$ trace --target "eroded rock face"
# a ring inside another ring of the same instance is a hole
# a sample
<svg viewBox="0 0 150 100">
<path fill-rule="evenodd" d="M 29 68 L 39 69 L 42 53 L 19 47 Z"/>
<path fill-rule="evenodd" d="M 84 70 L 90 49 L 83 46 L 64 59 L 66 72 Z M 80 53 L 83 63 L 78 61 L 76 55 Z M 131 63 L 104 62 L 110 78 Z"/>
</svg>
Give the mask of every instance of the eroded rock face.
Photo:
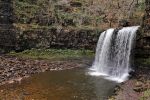
<svg viewBox="0 0 150 100">
<path fill-rule="evenodd" d="M 146 32 L 150 30 L 150 1 L 148 0 L 146 0 L 146 4 L 145 2 L 146 5 L 145 14 L 143 18 L 143 27 L 145 31 Z M 146 34 L 149 35 L 150 37 L 150 34 Z"/>
<path fill-rule="evenodd" d="M 18 38 L 19 36 L 17 43 L 17 50 L 22 50 L 34 48 L 66 48 L 83 49 L 93 49 L 93 51 L 96 47 L 97 42 L 100 34 L 101 32 L 93 30 L 86 30 L 80 29 L 82 30 L 66 29 L 62 29 L 52 28 L 50 29 L 40 29 L 24 31 L 23 32 L 18 34 Z"/>
<path fill-rule="evenodd" d="M 48 48 L 52 47 L 63 48 L 61 47 L 68 48 L 89 48 L 91 49 L 96 48 L 96 44 L 98 40 L 99 36 L 99 34 L 97 34 L 95 30 L 73 30 L 69 29 L 67 30 L 63 29 L 59 31 L 58 29 L 43 29 L 23 30 L 19 31 L 19 35 L 15 36 L 15 31 L 11 29 L 13 29 L 12 22 L 13 24 L 14 20 L 18 23 L 22 23 L 20 17 L 18 17 L 18 19 L 13 18 L 12 0 L 0 0 L 0 48 L 14 47 L 14 44 L 16 47 L 16 39 L 14 38 L 18 37 L 17 46 L 17 48 L 21 49 L 36 48 Z M 99 2 L 91 1 L 91 4 L 87 5 L 88 6 L 87 8 L 93 9 L 90 14 L 95 14 L 96 16 L 103 15 L 101 20 L 103 20 L 101 24 L 109 23 L 108 19 L 109 21 L 110 19 L 110 26 L 113 27 L 113 25 L 117 26 L 118 24 L 116 25 L 113 23 L 118 23 L 119 18 L 117 17 L 119 12 L 122 13 L 123 9 L 126 12 L 130 13 L 129 9 L 130 7 L 131 12 L 135 12 L 134 10 L 138 4 L 137 2 L 132 2 L 132 0 L 129 0 L 123 3 L 123 1 L 113 2 L 109 2 L 104 0 L 100 0 L 100 1 L 104 1 L 104 4 L 100 6 L 100 7 L 104 8 L 103 5 L 109 8 L 109 4 L 113 4 L 117 7 L 112 7 L 113 12 L 109 11 L 111 12 L 100 11 L 104 9 L 99 8 L 99 10 L 97 10 L 93 7 L 98 7 L 102 3 Z M 64 18 L 63 22 L 59 22 L 58 18 L 55 18 L 56 15 L 51 17 L 50 16 L 46 17 L 47 15 L 48 14 L 43 14 L 40 12 L 36 12 L 38 16 L 33 16 L 33 17 L 29 18 L 24 24 L 28 24 L 37 23 L 42 26 L 46 25 L 50 26 L 56 23 L 58 23 L 65 27 L 68 26 L 75 26 L 74 20 L 72 17 L 67 19 Z M 146 0 L 146 9 L 143 26 L 144 26 L 144 31 L 141 32 L 143 32 L 140 36 L 137 41 L 137 51 L 143 50 L 143 49 L 148 51 L 150 47 L 150 36 L 149 32 L 150 28 L 150 5 L 149 0 Z M 83 2 L 75 1 L 63 0 L 63 5 L 62 3 L 55 5 L 57 11 L 58 10 L 62 10 L 65 12 L 71 12 L 76 11 L 75 9 L 85 6 Z M 135 24 L 131 24 L 127 21 L 126 20 L 122 20 L 119 26 L 125 27 L 128 26 L 133 25 L 137 25 Z M 36 3 L 36 1 L 29 0 L 27 0 L 31 2 L 28 4 Z M 88 23 L 92 21 L 88 20 L 86 21 L 81 21 L 87 24 Z M 99 28 L 104 29 L 101 25 Z M 107 29 L 109 25 L 106 25 Z M 140 2 L 138 3 L 142 3 L 144 2 Z M 137 19 L 134 21 L 138 21 Z M 124 16 L 123 19 L 125 19 Z M 63 6 L 66 5 L 65 7 Z M 127 8 L 125 9 L 122 8 Z"/>
<path fill-rule="evenodd" d="M 136 59 L 143 59 L 148 59 L 146 63 L 148 63 L 147 67 L 148 66 L 150 65 L 148 62 L 149 62 L 150 54 L 150 1 L 148 0 L 146 0 L 146 4 L 145 2 L 146 5 L 145 14 L 143 18 L 143 22 L 142 25 L 137 34 L 136 48 L 135 53 Z M 145 60 L 141 60 L 141 63 L 140 61 L 139 63 L 140 60 L 137 61 L 139 62 L 136 62 L 136 63 L 140 64 L 144 62 L 142 61 L 146 61 Z"/>
<path fill-rule="evenodd" d="M 13 13 L 12 4 L 11 0 L 0 0 L 0 53 L 7 51 L 11 50 L 9 49 L 14 49 L 15 45 L 15 31 L 14 31 L 12 23 L 13 23 Z"/>
</svg>

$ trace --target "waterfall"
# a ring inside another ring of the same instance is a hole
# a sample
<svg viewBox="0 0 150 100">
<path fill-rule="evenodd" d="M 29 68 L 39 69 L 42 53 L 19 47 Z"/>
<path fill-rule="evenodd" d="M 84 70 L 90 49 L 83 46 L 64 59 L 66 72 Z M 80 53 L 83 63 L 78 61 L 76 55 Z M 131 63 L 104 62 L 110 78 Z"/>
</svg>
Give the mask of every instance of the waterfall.
<svg viewBox="0 0 150 100">
<path fill-rule="evenodd" d="M 130 59 L 131 51 L 133 44 L 134 41 L 136 36 L 136 31 L 138 30 L 139 26 L 133 26 L 131 27 L 125 27 L 120 30 L 116 31 L 115 29 L 109 29 L 106 31 L 105 31 L 102 33 L 101 34 L 97 45 L 96 52 L 95 60 L 91 68 L 89 68 L 93 71 L 89 73 L 92 75 L 100 75 L 105 76 L 105 78 L 119 82 L 122 82 L 126 80 L 129 75 L 129 72 L 132 70 L 130 64 Z"/>
</svg>

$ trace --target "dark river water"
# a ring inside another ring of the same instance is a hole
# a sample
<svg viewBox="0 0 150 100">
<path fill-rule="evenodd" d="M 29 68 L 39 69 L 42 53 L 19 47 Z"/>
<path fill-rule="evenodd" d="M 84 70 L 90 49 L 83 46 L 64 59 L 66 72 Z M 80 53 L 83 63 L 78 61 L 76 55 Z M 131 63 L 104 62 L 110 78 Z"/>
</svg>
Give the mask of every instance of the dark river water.
<svg viewBox="0 0 150 100">
<path fill-rule="evenodd" d="M 33 76 L 23 80 L 21 82 L 17 83 L 10 84 L 6 85 L 0 87 L 0 99 L 5 100 L 107 100 L 107 97 L 113 94 L 114 88 L 117 84 L 117 83 L 107 80 L 104 79 L 100 77 L 91 76 L 87 74 L 88 70 L 86 69 L 73 69 L 71 70 L 60 71 L 48 72 L 42 73 L 34 75 Z"/>
</svg>

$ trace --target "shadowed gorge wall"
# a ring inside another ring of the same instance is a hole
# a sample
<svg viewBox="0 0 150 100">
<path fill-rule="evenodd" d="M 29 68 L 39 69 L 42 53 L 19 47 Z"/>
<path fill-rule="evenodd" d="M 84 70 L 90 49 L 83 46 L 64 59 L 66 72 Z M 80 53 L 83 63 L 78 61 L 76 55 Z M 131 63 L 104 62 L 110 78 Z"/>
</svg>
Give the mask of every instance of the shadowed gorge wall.
<svg viewBox="0 0 150 100">
<path fill-rule="evenodd" d="M 141 27 L 142 27 L 138 35 L 137 46 L 136 50 L 137 54 L 136 52 L 137 57 L 147 57 L 145 58 L 150 57 L 150 1 L 148 0 L 145 1 L 146 8 L 145 9 L 145 13 L 143 17 L 143 22 Z"/>
<path fill-rule="evenodd" d="M 12 26 L 13 22 L 13 5 L 11 0 L 0 0 L 0 52 L 9 51 L 10 49 L 14 49 L 16 40 L 14 39 L 16 38 L 14 29 L 13 28 L 13 24 Z"/>
<path fill-rule="evenodd" d="M 50 28 L 48 29 L 44 28 L 42 29 L 26 30 L 19 33 L 17 34 L 20 34 L 17 42 L 18 46 L 16 49 L 21 51 L 26 49 L 37 48 L 66 48 L 83 49 L 90 49 L 94 50 L 96 46 L 100 31 L 99 30 L 85 29 L 66 29 Z"/>
</svg>

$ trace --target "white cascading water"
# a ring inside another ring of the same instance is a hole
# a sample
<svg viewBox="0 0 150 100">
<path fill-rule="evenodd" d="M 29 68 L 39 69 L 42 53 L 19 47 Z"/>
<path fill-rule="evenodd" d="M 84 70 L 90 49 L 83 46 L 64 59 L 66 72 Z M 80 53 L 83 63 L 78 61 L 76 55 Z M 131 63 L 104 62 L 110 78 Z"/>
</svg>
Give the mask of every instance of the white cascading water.
<svg viewBox="0 0 150 100">
<path fill-rule="evenodd" d="M 130 61 L 130 57 L 131 51 L 133 44 L 134 41 L 136 36 L 136 31 L 138 30 L 139 26 L 133 26 L 131 27 L 125 27 L 120 30 L 115 32 L 115 29 L 109 29 L 101 34 L 97 45 L 96 52 L 95 60 L 91 69 L 93 71 L 89 73 L 92 75 L 100 76 L 98 75 L 106 76 L 105 78 L 119 82 L 122 82 L 126 80 L 129 75 L 130 70 L 131 72 Z"/>
</svg>

